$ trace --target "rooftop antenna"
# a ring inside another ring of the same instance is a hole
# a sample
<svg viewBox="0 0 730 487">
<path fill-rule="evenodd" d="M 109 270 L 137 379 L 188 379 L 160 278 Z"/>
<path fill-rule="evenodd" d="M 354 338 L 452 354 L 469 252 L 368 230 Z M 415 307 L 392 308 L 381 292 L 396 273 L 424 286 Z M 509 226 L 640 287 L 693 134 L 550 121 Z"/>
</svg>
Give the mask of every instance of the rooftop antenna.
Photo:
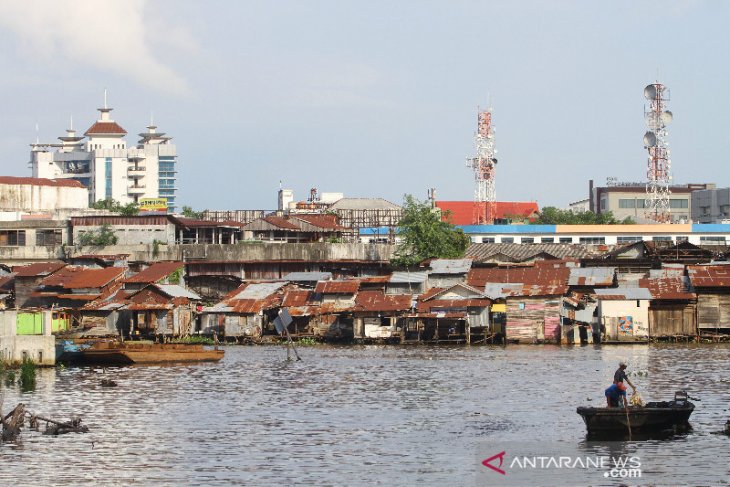
<svg viewBox="0 0 730 487">
<path fill-rule="evenodd" d="M 73 116 L 71 113 L 70 118 L 70 130 L 73 131 Z"/>
<path fill-rule="evenodd" d="M 37 121 L 35 125 L 36 135 L 36 144 L 38 144 L 40 143 L 39 138 L 39 125 Z"/>
<path fill-rule="evenodd" d="M 107 103 L 107 88 L 104 88 L 104 107 L 105 109 L 108 108 Z"/>
</svg>

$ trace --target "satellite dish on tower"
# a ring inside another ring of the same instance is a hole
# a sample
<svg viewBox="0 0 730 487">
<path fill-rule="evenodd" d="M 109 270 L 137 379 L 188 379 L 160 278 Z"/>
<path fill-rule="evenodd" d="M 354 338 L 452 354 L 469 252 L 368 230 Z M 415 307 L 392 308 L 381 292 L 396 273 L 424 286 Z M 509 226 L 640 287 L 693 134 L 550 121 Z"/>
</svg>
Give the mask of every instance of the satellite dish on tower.
<svg viewBox="0 0 730 487">
<path fill-rule="evenodd" d="M 652 84 L 645 86 L 644 93 L 644 95 L 646 99 L 652 100 L 656 98 L 657 94 L 657 89 L 656 85 Z"/>
<path fill-rule="evenodd" d="M 655 147 L 657 144 L 657 138 L 655 133 L 650 131 L 647 131 L 644 136 L 643 139 L 644 145 L 647 147 Z"/>
<path fill-rule="evenodd" d="M 667 110 L 661 113 L 660 118 L 661 122 L 666 125 L 673 121 L 673 116 L 672 112 Z"/>
</svg>

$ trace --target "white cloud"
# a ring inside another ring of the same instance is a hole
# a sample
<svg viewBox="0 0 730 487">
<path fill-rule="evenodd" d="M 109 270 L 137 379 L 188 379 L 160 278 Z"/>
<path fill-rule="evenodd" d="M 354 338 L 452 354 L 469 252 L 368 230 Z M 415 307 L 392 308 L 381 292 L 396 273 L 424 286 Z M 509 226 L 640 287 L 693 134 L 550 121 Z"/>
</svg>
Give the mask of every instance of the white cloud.
<svg viewBox="0 0 730 487">
<path fill-rule="evenodd" d="M 185 79 L 158 59 L 150 46 L 145 19 L 145 0 L 102 1 L 96 0 L 73 0 L 69 1 L 47 0 L 0 0 L 0 26 L 15 34 L 32 55 L 47 59 L 60 58 L 71 62 L 71 69 L 75 65 L 85 65 L 107 72 L 114 73 L 142 85 L 162 91 L 183 94 L 190 91 Z"/>
</svg>

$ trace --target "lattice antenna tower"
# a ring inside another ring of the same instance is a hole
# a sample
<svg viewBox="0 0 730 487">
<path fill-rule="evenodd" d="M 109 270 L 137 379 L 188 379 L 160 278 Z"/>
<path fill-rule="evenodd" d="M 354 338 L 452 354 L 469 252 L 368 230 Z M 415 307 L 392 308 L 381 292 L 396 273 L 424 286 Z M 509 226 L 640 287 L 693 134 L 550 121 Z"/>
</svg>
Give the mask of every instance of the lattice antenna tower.
<svg viewBox="0 0 730 487">
<path fill-rule="evenodd" d="M 496 206 L 496 189 L 495 185 L 496 167 L 497 162 L 495 145 L 494 128 L 492 124 L 492 108 L 485 110 L 478 109 L 478 129 L 475 135 L 476 156 L 467 158 L 466 165 L 474 171 L 475 189 L 474 196 L 475 206 L 473 220 L 475 224 L 490 224 L 494 222 Z"/>
<path fill-rule="evenodd" d="M 645 86 L 644 95 L 647 101 L 644 109 L 645 119 L 648 129 L 643 137 L 644 146 L 648 151 L 645 213 L 647 218 L 660 222 L 671 223 L 670 203 L 671 163 L 669 145 L 667 141 L 667 126 L 673 119 L 672 111 L 667 110 L 667 104 L 670 99 L 670 93 L 668 87 L 658 82 Z"/>
</svg>

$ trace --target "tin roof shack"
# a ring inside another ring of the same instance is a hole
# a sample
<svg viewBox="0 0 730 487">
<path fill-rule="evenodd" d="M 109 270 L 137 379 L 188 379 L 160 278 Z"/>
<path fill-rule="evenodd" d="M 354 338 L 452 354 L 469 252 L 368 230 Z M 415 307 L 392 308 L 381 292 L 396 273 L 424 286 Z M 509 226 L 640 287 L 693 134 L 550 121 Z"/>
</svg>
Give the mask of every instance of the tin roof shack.
<svg viewBox="0 0 730 487">
<path fill-rule="evenodd" d="M 337 215 L 321 214 L 294 214 L 285 216 L 270 215 L 250 222 L 243 227 L 244 235 L 249 239 L 266 241 L 303 243 L 312 242 L 322 242 L 332 239 L 341 239 L 345 233 L 349 232 L 348 228 L 339 225 Z"/>
<path fill-rule="evenodd" d="M 185 264 L 182 262 L 161 262 L 154 263 L 140 272 L 124 280 L 124 285 L 125 289 L 134 291 L 139 290 L 151 284 L 177 284 L 184 285 L 183 277 Z"/>
<path fill-rule="evenodd" d="M 176 284 L 151 284 L 140 290 L 133 293 L 127 299 L 126 309 L 133 313 L 134 329 L 143 335 L 188 336 L 194 332 L 194 310 L 201 298 L 196 294 Z"/>
<path fill-rule="evenodd" d="M 472 260 L 465 257 L 465 259 L 433 259 L 429 262 L 428 281 L 430 286 L 441 288 L 448 288 L 457 284 L 466 283 L 466 276 L 471 268 Z"/>
<path fill-rule="evenodd" d="M 649 277 L 639 281 L 640 287 L 648 289 L 652 297 L 649 308 L 649 338 L 662 340 L 692 337 L 697 336 L 697 323 L 696 319 L 697 303 L 697 295 L 689 291 L 689 279 L 683 275 L 667 275 L 661 270 L 652 270 Z"/>
<path fill-rule="evenodd" d="M 381 290 L 372 290 L 368 291 L 359 291 L 356 296 L 353 311 L 354 320 L 353 325 L 354 338 L 358 340 L 387 340 L 400 337 L 400 332 L 405 331 L 406 317 L 413 306 L 413 297 L 409 295 L 387 295 Z"/>
<path fill-rule="evenodd" d="M 489 313 L 491 302 L 484 293 L 466 284 L 461 283 L 445 288 L 432 288 L 418 298 L 416 313 L 412 314 L 405 332 L 407 339 L 417 338 L 423 341 L 446 342 L 463 342 L 470 343 L 474 340 L 485 340 L 491 335 Z"/>
<path fill-rule="evenodd" d="M 492 300 L 504 300 L 506 305 L 504 334 L 508 340 L 524 343 L 553 342 L 560 342 L 560 313 L 562 297 L 568 290 L 568 281 L 570 270 L 563 261 L 540 261 L 530 266 L 516 267 L 472 268 L 468 277 L 468 283 L 479 290 L 484 289 L 484 294 Z"/>
<path fill-rule="evenodd" d="M 15 266 L 13 270 L 15 274 L 14 286 L 15 304 L 18 308 L 30 307 L 34 306 L 33 299 L 33 294 L 42 280 L 65 267 L 66 263 L 56 262 L 40 262 L 22 266 Z"/>
<path fill-rule="evenodd" d="M 115 292 L 105 295 L 85 304 L 79 311 L 80 319 L 80 330 L 83 337 L 117 336 L 122 335 L 132 338 L 134 329 L 133 324 L 133 313 L 126 308 L 131 292 L 120 289 Z"/>
<path fill-rule="evenodd" d="M 428 271 L 394 271 L 391 275 L 386 287 L 386 294 L 408 294 L 413 295 L 418 294 L 422 294 L 427 291 L 429 287 L 428 280 Z"/>
<path fill-rule="evenodd" d="M 353 314 L 355 306 L 355 297 L 358 292 L 360 283 L 356 279 L 347 281 L 319 281 L 313 291 L 305 290 L 291 290 L 286 294 L 282 306 L 287 308 L 294 321 L 289 327 L 297 334 L 314 336 L 333 341 L 350 340 L 354 339 L 354 321 Z"/>
<path fill-rule="evenodd" d="M 607 341 L 622 342 L 642 342 L 649 339 L 649 307 L 652 297 L 648 289 L 639 287 L 618 287 L 609 289 L 596 289 L 596 295 L 598 302 L 598 319 Z"/>
<path fill-rule="evenodd" d="M 245 283 L 230 293 L 220 302 L 212 306 L 203 308 L 202 325 L 202 332 L 206 334 L 216 333 L 227 339 L 241 340 L 248 339 L 260 339 L 275 317 L 284 297 L 286 282 L 265 282 L 263 283 Z"/>
<path fill-rule="evenodd" d="M 560 313 L 562 319 L 561 334 L 561 344 L 574 344 L 579 343 L 583 344 L 596 343 L 600 343 L 600 328 L 597 318 L 597 309 L 598 303 L 594 295 L 572 291 L 568 296 L 564 296 L 562 300 L 562 305 Z"/>
<path fill-rule="evenodd" d="M 691 284 L 697 295 L 698 319 L 698 330 L 701 335 L 720 334 L 730 334 L 730 265 L 724 264 L 718 265 L 688 266 L 688 276 Z"/>
<path fill-rule="evenodd" d="M 569 274 L 568 285 L 571 291 L 586 293 L 590 293 L 596 288 L 604 288 L 611 287 L 616 285 L 616 271 L 615 267 L 590 267 L 586 268 L 572 267 Z"/>
<path fill-rule="evenodd" d="M 75 266 L 67 266 L 55 273 L 45 278 L 41 281 L 33 295 L 38 306 L 43 308 L 80 309 L 87 303 L 99 298 L 112 294 L 121 288 L 126 268 L 115 267 L 96 269 L 91 269 Z"/>
</svg>

